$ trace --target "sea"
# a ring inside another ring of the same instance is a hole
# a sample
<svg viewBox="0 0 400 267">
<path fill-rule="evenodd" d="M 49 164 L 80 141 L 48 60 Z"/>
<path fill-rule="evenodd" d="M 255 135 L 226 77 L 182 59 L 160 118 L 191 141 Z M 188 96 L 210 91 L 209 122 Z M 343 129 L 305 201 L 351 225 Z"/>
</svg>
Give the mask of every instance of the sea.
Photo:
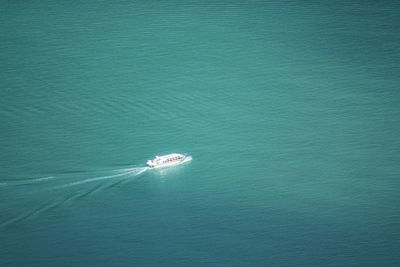
<svg viewBox="0 0 400 267">
<path fill-rule="evenodd" d="M 381 1 L 273 0 L 175 1 L 149 0 L 25 1 L 5 0 L 1 2 L 0 21 L 0 266 L 361 266 L 400 266 L 400 1 Z M 174 167 L 156 170 L 145 167 L 148 159 L 175 152 L 189 154 L 193 161 Z"/>
</svg>

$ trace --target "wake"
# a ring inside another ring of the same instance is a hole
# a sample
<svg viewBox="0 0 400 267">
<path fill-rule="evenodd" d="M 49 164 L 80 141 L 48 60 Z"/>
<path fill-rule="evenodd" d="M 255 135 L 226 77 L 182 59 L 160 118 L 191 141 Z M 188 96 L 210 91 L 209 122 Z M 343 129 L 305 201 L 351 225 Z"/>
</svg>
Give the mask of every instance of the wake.
<svg viewBox="0 0 400 267">
<path fill-rule="evenodd" d="M 134 176 L 139 175 L 148 170 L 150 168 L 146 167 L 136 167 L 138 168 L 133 168 L 127 169 L 121 173 L 113 175 L 106 176 L 102 176 L 90 178 L 79 181 L 74 182 L 51 188 L 53 189 L 57 189 L 66 188 L 70 187 L 84 184 L 98 181 L 102 180 L 111 179 L 123 176 Z"/>
<path fill-rule="evenodd" d="M 39 183 L 55 179 L 57 177 L 51 176 L 45 176 L 47 177 L 42 177 L 30 179 L 26 179 L 15 181 L 8 181 L 0 183 L 0 187 L 11 186 L 15 186 L 28 185 L 32 184 Z"/>
<path fill-rule="evenodd" d="M 138 177 L 150 169 L 149 167 L 133 167 L 129 168 L 108 171 L 113 172 L 117 174 L 115 174 L 92 177 L 77 181 L 67 183 L 63 183 L 58 185 L 50 185 L 35 193 L 54 192 L 54 190 L 60 190 L 61 192 L 57 193 L 58 197 L 54 198 L 46 203 L 28 211 L 8 219 L 2 222 L 0 220 L 0 229 L 10 225 L 18 223 L 34 217 L 47 211 L 55 209 L 67 203 L 84 198 L 114 187 L 128 180 L 133 180 L 132 178 Z M 0 187 L 11 186 L 21 186 L 47 182 L 50 183 L 64 180 L 56 176 L 47 176 L 32 179 L 28 179 L 16 181 L 12 181 L 0 183 Z M 115 182 L 109 183 L 102 183 L 92 186 L 86 190 L 80 190 L 78 187 L 88 184 L 99 182 L 106 180 L 116 180 Z M 76 188 L 76 191 L 71 192 L 70 188 Z"/>
</svg>

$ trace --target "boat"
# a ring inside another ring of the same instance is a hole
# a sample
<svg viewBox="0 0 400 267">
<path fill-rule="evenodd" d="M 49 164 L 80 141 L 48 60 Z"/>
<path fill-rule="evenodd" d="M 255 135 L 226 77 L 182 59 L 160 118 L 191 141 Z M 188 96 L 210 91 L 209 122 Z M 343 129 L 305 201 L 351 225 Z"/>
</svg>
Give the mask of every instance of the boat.
<svg viewBox="0 0 400 267">
<path fill-rule="evenodd" d="M 162 156 L 157 156 L 153 159 L 147 161 L 147 165 L 151 168 L 157 168 L 174 166 L 185 162 L 192 159 L 191 158 L 191 157 L 187 155 L 175 153 L 174 153 Z"/>
</svg>

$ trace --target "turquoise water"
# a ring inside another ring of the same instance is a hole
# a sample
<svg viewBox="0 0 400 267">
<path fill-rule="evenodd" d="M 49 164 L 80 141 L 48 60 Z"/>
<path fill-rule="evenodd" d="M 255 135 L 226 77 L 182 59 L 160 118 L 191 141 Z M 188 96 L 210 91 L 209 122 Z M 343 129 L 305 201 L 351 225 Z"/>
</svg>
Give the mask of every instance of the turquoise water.
<svg viewBox="0 0 400 267">
<path fill-rule="evenodd" d="M 237 266 L 397 266 L 400 260 L 400 163 L 400 33 L 400 5 L 395 1 L 334 1 L 220 1 L 77 1 L 69 4 L 53 1 L 4 1 L 0 18 L 0 168 L 0 266 L 135 266 L 152 265 L 183 266 L 214 265 Z M 145 169 L 146 159 L 172 152 L 188 153 L 194 157 L 190 163 L 173 168 L 156 171 Z"/>
</svg>

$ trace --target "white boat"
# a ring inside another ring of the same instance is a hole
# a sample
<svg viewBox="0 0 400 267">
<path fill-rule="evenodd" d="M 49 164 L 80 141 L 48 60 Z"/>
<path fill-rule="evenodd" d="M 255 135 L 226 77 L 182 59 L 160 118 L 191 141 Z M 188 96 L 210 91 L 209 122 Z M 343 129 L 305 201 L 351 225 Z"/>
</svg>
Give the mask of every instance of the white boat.
<svg viewBox="0 0 400 267">
<path fill-rule="evenodd" d="M 153 159 L 147 161 L 147 165 L 151 168 L 157 168 L 173 166 L 189 161 L 191 158 L 190 156 L 176 153 L 166 155 L 162 156 L 157 156 Z"/>
</svg>

